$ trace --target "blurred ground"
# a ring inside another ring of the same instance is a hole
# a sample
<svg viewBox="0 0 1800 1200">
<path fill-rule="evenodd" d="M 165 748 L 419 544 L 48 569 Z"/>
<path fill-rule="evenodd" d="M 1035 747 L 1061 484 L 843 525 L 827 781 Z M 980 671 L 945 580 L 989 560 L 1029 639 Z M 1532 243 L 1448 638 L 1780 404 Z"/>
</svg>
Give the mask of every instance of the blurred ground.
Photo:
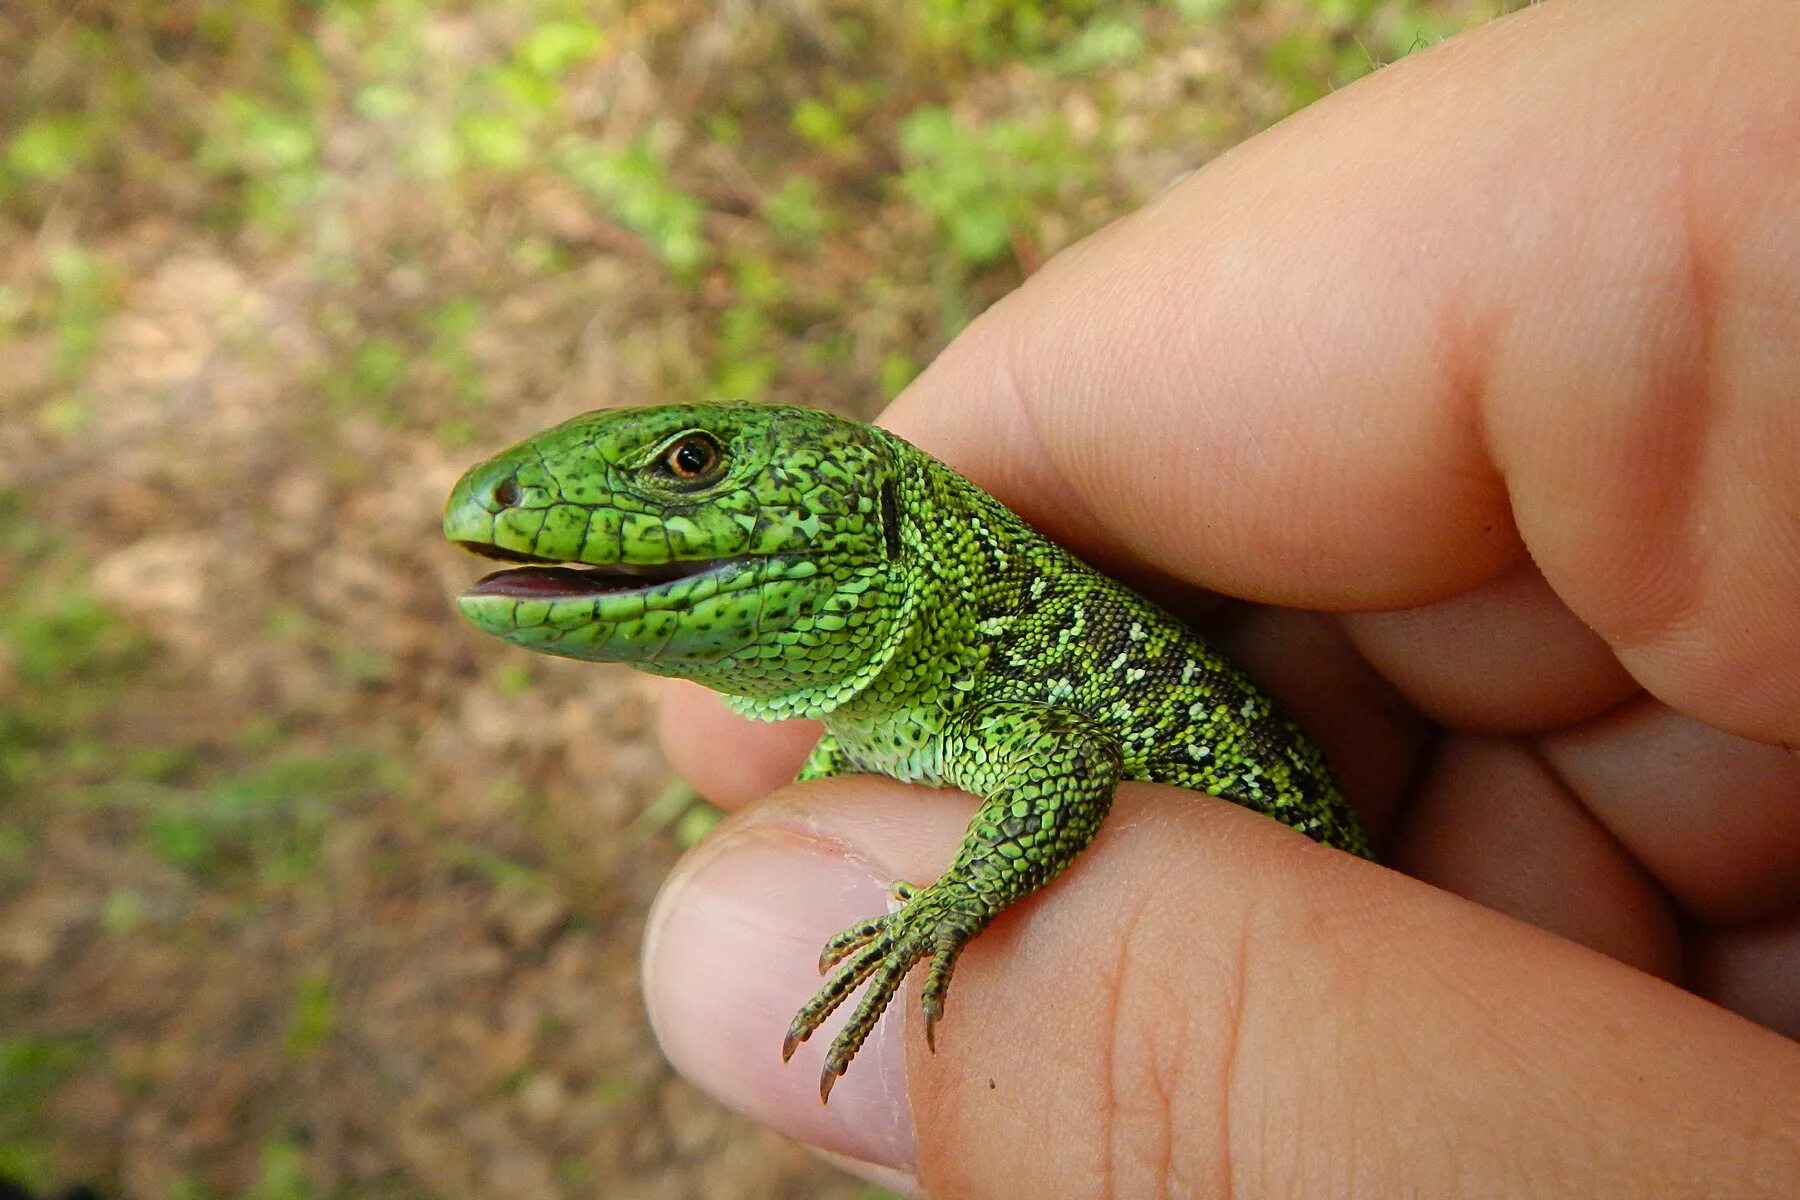
<svg viewBox="0 0 1800 1200">
<path fill-rule="evenodd" d="M 319 1197 L 856 1196 L 868 1191 L 725 1112 L 672 1076 L 647 1033 L 634 974 L 643 913 L 663 873 L 708 817 L 670 790 L 635 676 L 510 652 L 458 625 L 444 599 L 479 572 L 435 536 L 440 499 L 462 467 L 486 450 L 585 408 L 709 395 L 806 402 L 869 416 L 974 314 L 1050 255 L 1202 161 L 1331 88 L 1512 5 L 1496 0 L 947 1 L 865 6 L 831 0 L 429 3 L 418 0 L 170 0 L 155 4 L 16 1 L 0 6 L 0 1175 L 45 1188 L 82 1182 L 131 1200 L 308 1200 Z"/>
</svg>

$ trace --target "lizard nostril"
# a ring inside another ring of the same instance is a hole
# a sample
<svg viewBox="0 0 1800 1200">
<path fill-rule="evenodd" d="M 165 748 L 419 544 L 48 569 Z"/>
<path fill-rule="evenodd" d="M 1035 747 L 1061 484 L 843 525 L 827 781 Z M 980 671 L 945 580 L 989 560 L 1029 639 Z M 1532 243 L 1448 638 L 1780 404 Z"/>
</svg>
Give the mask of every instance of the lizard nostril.
<svg viewBox="0 0 1800 1200">
<path fill-rule="evenodd" d="M 491 493 L 494 504 L 502 508 L 512 507 L 520 501 L 522 495 L 520 486 L 514 478 L 508 477 L 494 486 Z"/>
</svg>

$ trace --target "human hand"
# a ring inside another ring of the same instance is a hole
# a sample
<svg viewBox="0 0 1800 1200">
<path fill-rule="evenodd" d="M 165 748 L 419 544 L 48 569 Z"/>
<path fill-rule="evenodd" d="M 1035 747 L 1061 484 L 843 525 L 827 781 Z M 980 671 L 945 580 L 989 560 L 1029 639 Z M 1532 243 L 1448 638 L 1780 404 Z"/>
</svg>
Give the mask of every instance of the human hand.
<svg viewBox="0 0 1800 1200">
<path fill-rule="evenodd" d="M 1398 872 L 1319 852 L 1271 820 L 1173 789 L 1127 784 L 1101 837 L 1056 884 L 998 920 L 965 954 L 931 1056 L 912 1000 L 883 1024 L 823 1109 L 816 1098 L 818 1039 L 785 1068 L 776 1052 L 826 936 L 883 908 L 890 879 L 935 877 L 968 820 L 972 800 L 868 777 L 784 790 L 817 730 L 743 725 L 694 688 L 671 694 L 664 737 L 676 766 L 738 817 L 687 859 L 660 899 L 644 955 L 648 1008 L 672 1062 L 724 1101 L 902 1191 L 957 1197 L 1125 1195 L 1791 1195 L 1800 1177 L 1800 1046 L 1701 997 L 1800 1035 L 1800 764 L 1784 746 L 1800 745 L 1800 74 L 1800 8 L 1785 0 L 1706 6 L 1665 0 L 1550 2 L 1385 70 L 1259 137 L 1061 257 L 969 329 L 888 413 L 885 423 L 989 488 L 1056 539 L 1191 613 L 1194 587 L 1249 600 L 1207 627 L 1322 743 Z"/>
</svg>

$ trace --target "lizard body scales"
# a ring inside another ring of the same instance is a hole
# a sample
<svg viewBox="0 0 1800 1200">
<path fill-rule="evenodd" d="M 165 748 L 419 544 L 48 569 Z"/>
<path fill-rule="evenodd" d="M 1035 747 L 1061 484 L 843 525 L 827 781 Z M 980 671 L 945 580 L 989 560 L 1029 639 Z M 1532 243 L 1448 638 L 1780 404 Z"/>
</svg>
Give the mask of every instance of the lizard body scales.
<svg viewBox="0 0 1800 1200">
<path fill-rule="evenodd" d="M 481 629 L 538 652 L 631 665 L 708 684 L 748 717 L 821 717 L 826 729 L 799 778 L 866 772 L 966 790 L 982 800 L 949 869 L 929 886 L 893 885 L 902 906 L 831 938 L 820 960 L 827 982 L 793 1021 L 784 1056 L 865 983 L 868 988 L 827 1054 L 820 1094 L 828 1094 L 913 966 L 928 961 L 922 998 L 928 1038 L 942 1010 L 957 954 L 999 912 L 1050 881 L 1094 838 L 1120 780 L 1155 780 L 1213 794 L 1274 817 L 1315 839 L 1364 856 L 1370 847 L 1321 754 L 1284 713 L 1217 649 L 1159 608 L 1049 541 L 976 485 L 889 432 L 817 410 L 718 403 L 612 410 L 578 416 L 472 468 L 456 486 L 445 512 L 445 535 L 481 554 L 524 564 L 486 577 L 459 600 L 464 614 Z"/>
</svg>

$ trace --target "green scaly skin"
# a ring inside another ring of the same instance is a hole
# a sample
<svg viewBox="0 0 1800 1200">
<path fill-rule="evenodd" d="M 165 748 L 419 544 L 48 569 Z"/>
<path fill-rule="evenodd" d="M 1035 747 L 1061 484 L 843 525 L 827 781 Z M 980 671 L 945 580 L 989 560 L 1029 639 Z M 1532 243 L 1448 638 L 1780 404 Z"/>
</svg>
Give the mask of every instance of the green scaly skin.
<svg viewBox="0 0 1800 1200">
<path fill-rule="evenodd" d="M 949 468 L 888 432 L 817 410 L 743 405 L 677 405 L 590 413 L 553 428 L 469 470 L 450 495 L 445 535 L 482 554 L 538 565 L 495 573 L 459 599 L 462 612 L 482 630 L 541 653 L 630 664 L 654 673 L 693 679 L 723 693 L 734 710 L 755 718 L 821 717 L 827 729 L 799 775 L 804 780 L 860 771 L 966 790 L 983 800 L 948 870 L 930 886 L 893 885 L 900 909 L 848 929 L 825 944 L 820 966 L 830 977 L 793 1021 L 784 1059 L 866 980 L 870 985 L 826 1057 L 820 1096 L 841 1076 L 914 964 L 930 959 L 921 1001 L 930 1040 L 960 951 L 995 915 L 1052 880 L 1096 836 L 1120 780 L 1150 780 L 1213 794 L 1274 817 L 1314 839 L 1366 857 L 1370 846 L 1321 754 L 1282 711 L 1217 650 L 1153 604 L 1083 564 Z"/>
</svg>

